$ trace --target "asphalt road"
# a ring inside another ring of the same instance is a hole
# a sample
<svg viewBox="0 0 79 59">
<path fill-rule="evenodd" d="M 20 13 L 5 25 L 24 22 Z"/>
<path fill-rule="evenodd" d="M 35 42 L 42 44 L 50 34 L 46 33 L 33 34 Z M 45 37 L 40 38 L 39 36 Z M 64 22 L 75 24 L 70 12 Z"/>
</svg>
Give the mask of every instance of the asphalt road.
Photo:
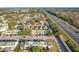
<svg viewBox="0 0 79 59">
<path fill-rule="evenodd" d="M 68 52 L 66 48 L 59 37 L 56 37 L 56 39 L 62 52 Z"/>
<path fill-rule="evenodd" d="M 52 38 L 54 38 L 59 50 L 62 52 L 68 52 L 68 51 L 64 45 L 59 37 L 55 36 Z M 49 27 L 52 31 L 51 25 L 49 23 Z"/>
<path fill-rule="evenodd" d="M 62 21 L 60 21 L 62 20 L 57 17 L 47 12 L 46 13 L 55 23 L 56 21 L 56 25 L 57 23 L 65 32 L 66 33 L 67 33 L 69 37 L 71 37 L 78 45 L 79 43 L 79 34 L 75 33 L 75 30 L 68 25 Z"/>
</svg>

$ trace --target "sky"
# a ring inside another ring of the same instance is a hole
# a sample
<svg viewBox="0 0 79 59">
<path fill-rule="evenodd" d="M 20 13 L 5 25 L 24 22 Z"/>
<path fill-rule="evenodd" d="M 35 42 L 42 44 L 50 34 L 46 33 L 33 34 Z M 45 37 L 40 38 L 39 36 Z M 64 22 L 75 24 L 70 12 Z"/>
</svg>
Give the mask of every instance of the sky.
<svg viewBox="0 0 79 59">
<path fill-rule="evenodd" d="M 0 7 L 78 7 L 79 5 L 79 0 L 1 0 L 0 3 Z"/>
</svg>

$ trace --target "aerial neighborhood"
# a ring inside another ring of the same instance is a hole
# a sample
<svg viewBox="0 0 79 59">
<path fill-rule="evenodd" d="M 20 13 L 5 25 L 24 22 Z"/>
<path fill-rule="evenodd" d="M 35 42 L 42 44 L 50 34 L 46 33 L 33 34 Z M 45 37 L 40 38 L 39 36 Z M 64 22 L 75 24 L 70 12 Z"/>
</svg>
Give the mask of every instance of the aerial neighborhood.
<svg viewBox="0 0 79 59">
<path fill-rule="evenodd" d="M 3 11 L 0 10 L 1 13 L 2 11 L 2 15 L 0 15 L 0 52 L 67 52 L 76 51 L 75 49 L 71 49 L 70 45 L 68 45 L 72 42 L 71 41 L 68 37 L 67 35 L 67 38 L 64 32 L 63 33 L 59 26 L 55 23 L 57 22 L 52 21 L 52 17 L 48 14 L 49 12 L 42 9 L 36 8 L 16 8 L 10 9 L 7 8 Z M 77 51 L 79 51 L 78 49 Z"/>
<path fill-rule="evenodd" d="M 42 50 L 49 51 L 46 49 L 52 48 L 51 42 L 50 44 L 48 40 L 49 39 L 50 41 L 51 37 L 48 37 L 49 34 L 47 33 L 52 31 L 50 30 L 49 29 L 49 25 L 47 21 L 46 20 L 47 18 L 40 10 L 39 13 L 37 9 L 31 10 L 33 9 L 22 9 L 20 10 L 9 11 L 11 12 L 4 15 L 0 16 L 0 51 L 12 51 L 19 52 L 23 51 L 22 52 L 26 51 L 30 51 L 34 50 L 37 51 L 35 50 L 44 51 Z M 38 47 L 37 49 L 35 48 Z"/>
</svg>

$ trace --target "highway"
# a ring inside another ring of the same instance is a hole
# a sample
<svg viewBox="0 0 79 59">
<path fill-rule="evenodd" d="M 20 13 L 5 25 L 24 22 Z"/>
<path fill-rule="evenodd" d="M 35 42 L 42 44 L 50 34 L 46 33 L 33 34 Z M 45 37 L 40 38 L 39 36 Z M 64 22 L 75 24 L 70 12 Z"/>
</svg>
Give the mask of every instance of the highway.
<svg viewBox="0 0 79 59">
<path fill-rule="evenodd" d="M 79 44 L 79 34 L 75 33 L 75 30 L 65 23 L 59 18 L 47 12 L 45 12 L 57 25 L 61 27 L 64 31 L 71 39 L 75 41 L 75 43 Z"/>
<path fill-rule="evenodd" d="M 67 46 L 66 47 L 58 36 L 54 36 L 53 38 L 54 38 L 57 45 L 60 52 L 70 52 L 72 51 L 68 49 Z M 51 27 L 50 23 L 49 22 L 49 27 L 52 31 L 53 29 Z"/>
<path fill-rule="evenodd" d="M 61 50 L 61 52 L 68 52 L 68 51 L 64 45 L 59 37 L 56 37 L 57 44 L 58 44 Z"/>
</svg>

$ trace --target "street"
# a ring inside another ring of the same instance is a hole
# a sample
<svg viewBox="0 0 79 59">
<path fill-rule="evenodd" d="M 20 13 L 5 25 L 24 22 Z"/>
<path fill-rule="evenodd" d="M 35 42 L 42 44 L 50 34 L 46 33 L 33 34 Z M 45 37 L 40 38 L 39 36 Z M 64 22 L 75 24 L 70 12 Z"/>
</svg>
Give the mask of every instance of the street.
<svg viewBox="0 0 79 59">
<path fill-rule="evenodd" d="M 76 33 L 75 32 L 73 29 L 68 26 L 67 27 L 67 23 L 66 25 L 65 23 L 61 21 L 62 20 L 53 15 L 49 13 L 45 13 L 55 22 L 56 22 L 56 24 L 60 26 L 64 31 L 64 32 L 68 34 L 68 36 L 74 40 L 78 45 L 79 43 L 79 35 Z"/>
</svg>

